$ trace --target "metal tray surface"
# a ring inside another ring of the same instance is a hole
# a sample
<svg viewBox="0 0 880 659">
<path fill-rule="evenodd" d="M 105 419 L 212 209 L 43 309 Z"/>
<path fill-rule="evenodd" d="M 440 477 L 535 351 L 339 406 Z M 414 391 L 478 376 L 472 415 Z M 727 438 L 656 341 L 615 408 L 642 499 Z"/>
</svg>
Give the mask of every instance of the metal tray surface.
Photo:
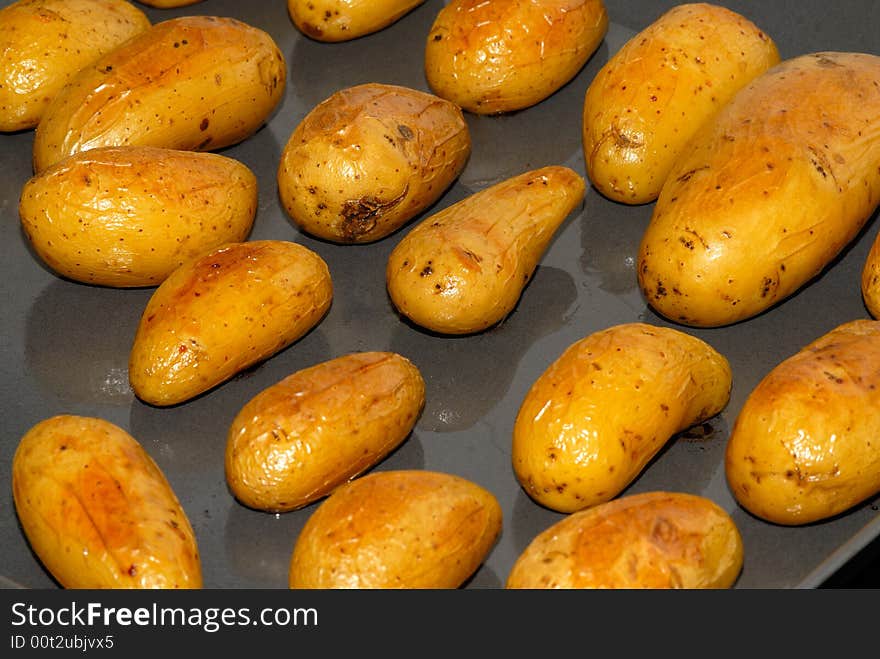
<svg viewBox="0 0 880 659">
<path fill-rule="evenodd" d="M 334 281 L 335 298 L 328 316 L 307 336 L 269 360 L 192 401 L 164 410 L 137 401 L 127 385 L 127 359 L 135 328 L 153 289 L 124 290 L 88 286 L 53 275 L 31 251 L 20 229 L 17 206 L 21 188 L 31 175 L 32 131 L 0 135 L 0 257 L 3 312 L 0 339 L 0 484 L 0 570 L 4 586 L 58 588 L 28 546 L 14 511 L 10 483 L 12 457 L 20 437 L 37 422 L 59 412 L 96 416 L 120 425 L 141 442 L 163 470 L 190 517 L 199 541 L 205 588 L 286 588 L 289 557 L 298 532 L 318 504 L 280 516 L 247 509 L 232 499 L 224 480 L 224 452 L 227 429 L 238 409 L 255 394 L 298 369 L 356 350 L 394 350 L 414 360 L 426 379 L 426 407 L 411 436 L 375 469 L 431 469 L 467 477 L 493 492 L 503 507 L 504 529 L 498 543 L 465 588 L 502 588 L 513 562 L 535 535 L 563 517 L 534 503 L 517 484 L 510 463 L 511 432 L 518 407 L 532 382 L 571 343 L 597 330 L 631 320 L 676 327 L 651 311 L 638 290 L 634 266 L 639 241 L 653 205 L 630 207 L 607 200 L 589 187 L 583 204 L 561 227 L 514 312 L 496 328 L 468 337 L 443 337 L 424 332 L 398 318 L 385 291 L 384 266 L 390 251 L 419 218 L 397 233 L 371 245 L 342 246 L 316 240 L 296 230 L 279 204 L 275 179 L 280 153 L 293 129 L 312 107 L 340 88 L 367 82 L 394 83 L 428 91 L 423 69 L 424 38 L 443 2 L 430 0 L 383 31 L 347 43 L 321 44 L 298 34 L 282 0 L 243 3 L 236 0 L 207 0 L 178 10 L 143 9 L 154 22 L 181 15 L 208 14 L 236 17 L 271 33 L 287 59 L 288 83 L 282 103 L 259 133 L 222 153 L 245 162 L 260 181 L 259 208 L 251 238 L 296 240 L 326 259 Z M 878 227 L 876 213 L 858 239 L 819 277 L 776 308 L 735 326 L 702 330 L 679 327 L 705 340 L 729 359 L 735 378 L 728 408 L 696 432 L 674 437 L 624 494 L 660 489 L 690 492 L 711 498 L 731 514 L 744 539 L 745 561 L 736 588 L 811 588 L 817 586 L 880 533 L 879 499 L 870 500 L 833 519 L 803 527 L 779 527 L 754 518 L 737 505 L 726 484 L 722 460 L 729 431 L 748 393 L 775 364 L 843 321 L 867 317 L 857 281 Z M 564 164 L 584 175 L 580 128 L 583 94 L 596 72 L 625 41 L 677 3 L 669 1 L 605 0 L 611 23 L 606 39 L 577 77 L 540 105 L 506 116 L 467 116 L 474 153 L 458 181 L 423 217 L 505 177 L 548 164 Z M 880 14 L 870 0 L 840 0 L 831 12 L 820 0 L 781 2 L 730 0 L 720 3 L 750 18 L 776 41 L 783 58 L 823 50 L 880 52 Z"/>
</svg>

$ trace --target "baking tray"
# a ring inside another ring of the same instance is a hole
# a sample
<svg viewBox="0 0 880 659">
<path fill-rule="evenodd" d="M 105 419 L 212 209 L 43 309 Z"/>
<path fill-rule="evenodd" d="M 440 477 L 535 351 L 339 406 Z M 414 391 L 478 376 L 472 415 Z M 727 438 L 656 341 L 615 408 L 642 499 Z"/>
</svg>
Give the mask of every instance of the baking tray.
<svg viewBox="0 0 880 659">
<path fill-rule="evenodd" d="M 384 263 L 406 229 L 371 245 L 341 246 L 313 239 L 295 229 L 279 204 L 275 177 L 280 154 L 293 128 L 313 106 L 340 88 L 367 82 L 393 83 L 429 91 L 423 73 L 423 41 L 442 2 L 430 0 L 387 29 L 351 42 L 323 45 L 299 34 L 287 16 L 285 1 L 207 0 L 177 11 L 142 8 L 154 22 L 181 15 L 208 14 L 236 17 L 271 33 L 287 59 L 288 79 L 285 99 L 259 133 L 222 153 L 245 162 L 260 181 L 259 207 L 251 238 L 295 240 L 320 254 L 329 265 L 336 294 L 329 315 L 310 334 L 265 362 L 191 402 L 164 410 L 137 401 L 127 385 L 127 357 L 139 317 L 154 289 L 119 290 L 84 285 L 55 276 L 33 255 L 20 229 L 17 207 L 21 187 L 31 175 L 32 131 L 0 135 L 0 260 L 3 310 L 0 340 L 0 405 L 3 411 L 0 441 L 0 583 L 28 588 L 58 588 L 28 547 L 16 517 L 9 485 L 12 455 L 21 436 L 38 421 L 60 412 L 100 417 L 122 426 L 141 442 L 166 474 L 192 521 L 200 547 L 205 588 L 286 588 L 289 557 L 298 532 L 318 504 L 280 515 L 257 512 L 239 505 L 226 489 L 223 460 L 227 428 L 240 407 L 254 395 L 294 371 L 355 350 L 394 350 L 414 360 L 426 379 L 426 407 L 409 439 L 375 469 L 428 469 L 453 473 L 477 482 L 495 494 L 504 509 L 504 530 L 497 544 L 465 588 L 502 588 L 513 562 L 535 535 L 563 517 L 532 502 L 516 482 L 510 462 L 511 431 L 518 407 L 534 379 L 571 343 L 597 330 L 632 320 L 675 327 L 649 310 L 637 286 L 634 265 L 639 241 L 654 205 L 631 207 L 611 202 L 589 188 L 583 204 L 561 227 L 514 312 L 499 327 L 469 337 L 438 337 L 400 320 L 389 302 L 384 285 Z M 735 326 L 702 330 L 678 327 L 710 343 L 730 360 L 735 380 L 727 409 L 696 430 L 673 438 L 624 494 L 665 488 L 708 496 L 729 512 L 743 535 L 746 560 L 736 588 L 815 588 L 880 533 L 877 498 L 833 519 L 793 529 L 755 519 L 735 503 L 726 484 L 722 459 L 730 428 L 748 393 L 775 364 L 843 321 L 867 317 L 858 286 L 861 268 L 879 227 L 875 216 L 853 244 L 819 277 L 776 308 Z M 427 213 L 433 212 L 508 176 L 549 164 L 564 164 L 584 174 L 580 127 L 583 94 L 598 69 L 627 40 L 676 2 L 605 0 L 611 23 L 606 39 L 575 80 L 539 105 L 507 116 L 467 116 L 474 153 L 459 180 Z M 830 12 L 826 1 L 729 1 L 720 3 L 750 18 L 776 41 L 783 58 L 820 50 L 846 50 L 879 53 L 880 14 L 871 0 L 840 0 Z"/>
</svg>

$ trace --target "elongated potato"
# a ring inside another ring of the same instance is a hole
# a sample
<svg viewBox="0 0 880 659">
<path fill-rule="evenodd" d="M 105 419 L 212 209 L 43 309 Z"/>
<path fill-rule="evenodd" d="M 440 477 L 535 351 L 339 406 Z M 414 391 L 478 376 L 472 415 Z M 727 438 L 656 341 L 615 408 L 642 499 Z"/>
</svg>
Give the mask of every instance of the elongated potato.
<svg viewBox="0 0 880 659">
<path fill-rule="evenodd" d="M 502 511 L 495 496 L 475 483 L 454 475 L 420 470 L 375 472 L 340 486 L 313 513 L 297 538 L 290 561 L 289 587 L 295 589 L 450 589 L 459 587 L 473 574 L 494 546 L 502 527 Z"/>
<path fill-rule="evenodd" d="M 582 129 L 584 154 L 588 177 L 599 192 L 612 200 L 629 204 L 643 204 L 656 199 L 675 160 L 693 134 L 751 80 L 779 62 L 779 53 L 773 41 L 748 19 L 723 7 L 705 3 L 688 3 L 672 8 L 625 44 L 603 67 L 592 81 L 585 96 Z"/>
<path fill-rule="evenodd" d="M 880 236 L 874 240 L 867 258 L 863 267 L 861 281 L 861 289 L 864 301 L 868 311 L 874 319 L 880 319 Z"/>
<path fill-rule="evenodd" d="M 209 16 L 189 16 L 162 21 L 81 70 L 55 98 L 37 128 L 33 148 L 34 170 L 38 172 L 68 155 L 100 146 L 138 145 L 200 151 L 213 150 L 239 142 L 257 132 L 281 100 L 286 82 L 286 63 L 270 34 L 233 18 Z"/>
<path fill-rule="evenodd" d="M 365 352 L 345 355 L 296 372 L 255 396 L 237 414 L 228 432 L 225 466 L 227 482 L 234 496 L 249 507 L 272 512 L 284 512 L 300 508 L 328 495 L 333 489 L 359 475 L 379 462 L 406 439 L 425 403 L 425 383 L 417 367 L 401 355 L 387 352 Z"/>
<path fill-rule="evenodd" d="M 324 42 L 338 42 L 347 41 L 379 31 L 395 22 L 424 2 L 426 0 L 287 0 L 288 13 L 298 29 L 311 38 Z"/>
<path fill-rule="evenodd" d="M 568 516 L 538 535 L 518 558 L 508 576 L 506 587 L 512 589 L 723 589 L 733 587 L 742 569 L 744 550 L 740 532 L 728 514 L 710 499 L 701 496 L 677 492 L 650 492 L 626 496 Z"/>
<path fill-rule="evenodd" d="M 566 167 L 550 166 L 521 174 L 485 189 L 425 219 L 405 236 L 390 254 L 386 270 L 387 288 L 394 305 L 405 317 L 426 328 L 443 334 L 464 334 L 482 331 L 498 323 L 512 311 L 554 235 L 563 222 L 582 201 L 586 189 L 583 178 Z"/>
<path fill-rule="evenodd" d="M 363 243 L 378 240 L 390 234 L 435 202 L 463 170 L 471 151 L 470 134 L 460 109 L 454 104 L 433 95 L 400 86 L 371 83 L 340 90 L 314 108 L 294 130 L 282 154 L 277 175 L 280 198 L 287 212 L 301 229 L 314 236 L 340 243 Z"/>
<path fill-rule="evenodd" d="M 716 415 L 727 405 L 732 384 L 732 372 L 726 359 L 705 342 L 678 330 L 639 323 L 626 323 L 595 332 L 569 346 L 532 385 L 520 406 L 514 426 L 512 449 L 513 469 L 520 484 L 535 501 L 556 511 L 569 513 L 609 501 L 626 488 L 674 434 Z"/>
<path fill-rule="evenodd" d="M 37 423 L 21 438 L 12 463 L 12 490 L 18 518 L 34 552 L 62 587 L 80 589 L 144 589 L 201 588 L 203 582 L 196 538 L 186 514 L 166 478 L 141 445 L 125 431 L 104 419 L 60 414 Z"/>
<path fill-rule="evenodd" d="M 497 114 L 523 109 L 543 101 L 571 80 L 583 67 L 607 33 L 608 17 L 603 0 L 553 0 L 549 2 L 537 2 L 533 0 L 452 0 L 438 14 L 427 37 L 425 52 L 425 68 L 427 81 L 433 92 L 476 114 Z"/>
<path fill-rule="evenodd" d="M 880 57 L 868 54 L 827 52 L 800 56 L 777 65 L 745 87 L 695 135 L 676 162 L 662 190 L 640 246 L 637 268 L 639 284 L 650 306 L 669 319 L 687 325 L 709 327 L 734 323 L 754 316 L 784 300 L 825 269 L 835 256 L 859 233 L 880 199 Z"/>
<path fill-rule="evenodd" d="M 782 525 L 801 525 L 825 519 L 844 512 L 880 491 L 880 320 L 855 320 L 840 325 L 803 348 L 770 371 L 750 394 L 737 417 L 727 445 L 725 467 L 730 489 L 741 505 L 758 517 Z"/>
<path fill-rule="evenodd" d="M 303 246 L 285 241 L 263 240 L 227 244 L 186 262 L 175 270 L 153 293 L 140 320 L 129 357 L 129 380 L 135 394 L 144 401 L 157 406 L 166 406 L 183 402 L 216 386 L 241 371 L 264 360 L 299 339 L 320 322 L 329 308 L 333 294 L 331 277 L 326 264 L 320 256 Z"/>
<path fill-rule="evenodd" d="M 0 9 L 0 128 L 3 132 L 31 129 L 37 126 L 50 102 L 65 84 L 80 70 L 128 39 L 148 29 L 151 25 L 147 15 L 126 0 L 18 0 Z"/>
<path fill-rule="evenodd" d="M 225 243 L 243 241 L 251 231 L 257 206 L 257 180 L 247 165 L 222 155 L 146 147 L 102 147 L 71 155 L 33 177 L 23 188 L 18 209 L 22 227 L 36 253 L 57 273 L 80 282 L 115 287 L 156 286 L 183 262 Z"/>
</svg>

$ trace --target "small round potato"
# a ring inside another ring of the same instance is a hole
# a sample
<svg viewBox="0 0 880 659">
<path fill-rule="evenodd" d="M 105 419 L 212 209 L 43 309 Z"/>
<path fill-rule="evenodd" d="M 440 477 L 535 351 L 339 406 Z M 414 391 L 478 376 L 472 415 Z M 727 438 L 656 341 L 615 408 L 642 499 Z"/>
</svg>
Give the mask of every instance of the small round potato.
<svg viewBox="0 0 880 659">
<path fill-rule="evenodd" d="M 861 289 L 864 302 L 868 311 L 873 318 L 880 319 L 880 234 L 874 240 L 863 268 L 861 280 Z"/>
<path fill-rule="evenodd" d="M 347 41 L 379 31 L 395 22 L 426 1 L 424 0 L 287 0 L 288 12 L 293 22 L 300 31 L 313 39 L 324 42 L 338 42 Z"/>
</svg>

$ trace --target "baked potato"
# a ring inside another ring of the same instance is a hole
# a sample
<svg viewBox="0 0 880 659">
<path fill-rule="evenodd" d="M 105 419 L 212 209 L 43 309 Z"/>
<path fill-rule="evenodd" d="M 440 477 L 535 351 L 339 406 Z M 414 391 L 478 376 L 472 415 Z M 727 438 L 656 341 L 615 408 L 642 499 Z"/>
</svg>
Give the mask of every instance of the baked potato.
<svg viewBox="0 0 880 659">
<path fill-rule="evenodd" d="M 880 237 L 875 238 L 863 267 L 861 279 L 861 290 L 864 302 L 868 311 L 873 318 L 880 319 Z"/>
<path fill-rule="evenodd" d="M 426 0 L 287 0 L 288 13 L 296 27 L 302 32 L 313 39 L 324 42 L 338 42 L 352 40 L 382 30 L 398 20 L 424 2 Z"/>
</svg>

